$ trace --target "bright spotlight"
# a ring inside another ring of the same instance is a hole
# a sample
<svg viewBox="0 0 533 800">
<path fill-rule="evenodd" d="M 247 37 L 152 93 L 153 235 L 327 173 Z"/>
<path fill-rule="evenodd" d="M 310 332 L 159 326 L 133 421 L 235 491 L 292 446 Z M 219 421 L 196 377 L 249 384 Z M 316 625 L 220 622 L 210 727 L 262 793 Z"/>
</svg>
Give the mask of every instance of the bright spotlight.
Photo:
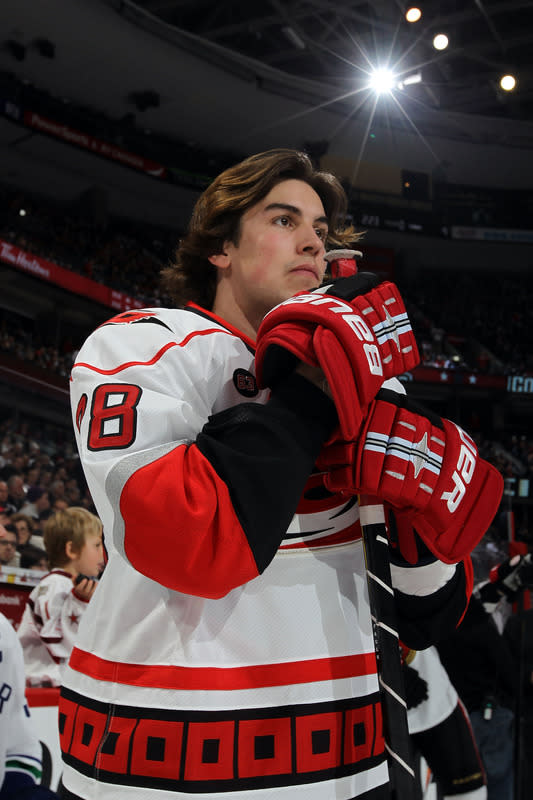
<svg viewBox="0 0 533 800">
<path fill-rule="evenodd" d="M 500 81 L 500 86 L 503 90 L 507 91 L 511 91 L 515 88 L 516 84 L 516 80 L 513 75 L 507 74 L 502 77 Z"/>
<path fill-rule="evenodd" d="M 422 15 L 421 10 L 417 7 L 411 7 L 406 11 L 405 17 L 408 22 L 413 23 L 419 21 Z"/>
<path fill-rule="evenodd" d="M 435 36 L 433 40 L 433 45 L 435 49 L 439 50 L 443 50 L 447 48 L 449 43 L 448 37 L 445 34 L 441 33 Z"/>
<path fill-rule="evenodd" d="M 395 79 L 392 71 L 385 69 L 375 69 L 371 75 L 369 85 L 377 94 L 390 93 L 395 85 Z"/>
</svg>

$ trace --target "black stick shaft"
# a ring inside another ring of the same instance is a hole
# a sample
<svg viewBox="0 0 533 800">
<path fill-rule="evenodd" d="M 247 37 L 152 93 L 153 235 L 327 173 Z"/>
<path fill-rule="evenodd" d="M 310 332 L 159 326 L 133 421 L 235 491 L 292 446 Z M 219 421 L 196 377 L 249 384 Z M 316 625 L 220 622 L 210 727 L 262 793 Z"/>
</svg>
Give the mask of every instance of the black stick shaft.
<svg viewBox="0 0 533 800">
<path fill-rule="evenodd" d="M 383 506 L 377 499 L 361 496 L 359 500 L 361 525 L 363 536 L 370 607 L 378 665 L 378 673 L 383 714 L 384 736 L 387 750 L 392 796 L 396 800 L 415 800 L 415 774 L 411 749 L 411 742 L 408 729 L 404 682 L 400 659 L 400 653 L 394 596 L 392 585 L 387 534 Z"/>
</svg>

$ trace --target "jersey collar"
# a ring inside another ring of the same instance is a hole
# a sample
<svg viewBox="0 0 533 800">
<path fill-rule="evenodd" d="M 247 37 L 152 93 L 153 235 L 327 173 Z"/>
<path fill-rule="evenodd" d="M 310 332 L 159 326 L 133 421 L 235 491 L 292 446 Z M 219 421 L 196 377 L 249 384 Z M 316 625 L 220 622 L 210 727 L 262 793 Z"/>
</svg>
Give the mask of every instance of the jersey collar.
<svg viewBox="0 0 533 800">
<path fill-rule="evenodd" d="M 184 308 L 205 318 L 213 321 L 233 334 L 242 340 L 246 346 L 254 352 L 256 348 L 256 342 L 247 335 L 211 311 L 207 310 L 193 302 L 188 302 Z"/>
</svg>

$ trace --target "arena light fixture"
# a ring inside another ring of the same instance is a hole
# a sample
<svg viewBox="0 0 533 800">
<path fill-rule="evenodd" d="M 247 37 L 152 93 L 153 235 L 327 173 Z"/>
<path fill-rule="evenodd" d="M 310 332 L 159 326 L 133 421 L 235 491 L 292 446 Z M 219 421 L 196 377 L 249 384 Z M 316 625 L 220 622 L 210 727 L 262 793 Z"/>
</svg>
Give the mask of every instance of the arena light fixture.
<svg viewBox="0 0 533 800">
<path fill-rule="evenodd" d="M 396 81 L 392 71 L 386 68 L 379 68 L 374 70 L 373 70 L 370 76 L 369 87 L 375 91 L 378 95 L 391 92 L 395 85 Z"/>
<path fill-rule="evenodd" d="M 442 33 L 438 33 L 440 34 L 435 35 L 433 39 L 433 47 L 437 50 L 443 50 L 447 48 L 449 43 L 449 40 L 446 34 Z"/>
<path fill-rule="evenodd" d="M 516 84 L 516 80 L 514 76 L 510 74 L 507 74 L 501 77 L 500 86 L 503 90 L 507 91 L 511 91 L 515 88 Z"/>
<path fill-rule="evenodd" d="M 405 18 L 408 22 L 413 23 L 419 21 L 422 15 L 420 8 L 416 7 L 411 7 L 406 11 Z"/>
<path fill-rule="evenodd" d="M 422 82 L 422 76 L 421 72 L 416 72 L 408 75 L 400 81 L 396 86 L 401 90 L 406 86 L 410 85 L 414 85 Z"/>
</svg>

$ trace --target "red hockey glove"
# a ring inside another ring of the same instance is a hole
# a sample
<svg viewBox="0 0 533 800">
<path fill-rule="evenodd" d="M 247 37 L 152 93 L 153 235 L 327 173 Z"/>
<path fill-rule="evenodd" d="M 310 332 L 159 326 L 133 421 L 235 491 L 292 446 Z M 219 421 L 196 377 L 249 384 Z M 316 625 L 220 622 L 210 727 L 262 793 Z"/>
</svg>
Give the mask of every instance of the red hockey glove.
<svg viewBox="0 0 533 800">
<path fill-rule="evenodd" d="M 360 273 L 352 277 L 340 279 L 332 284 L 310 293 L 300 294 L 277 306 L 265 316 L 257 335 L 256 372 L 260 387 L 273 387 L 301 361 L 322 369 L 328 382 L 338 412 L 341 438 L 349 441 L 355 439 L 369 406 L 385 379 L 398 375 L 414 367 L 419 361 L 418 350 L 402 299 L 395 285 L 389 282 L 378 283 L 378 278 L 370 273 Z"/>
<path fill-rule="evenodd" d="M 475 443 L 463 430 L 453 423 L 425 411 L 402 395 L 382 389 L 371 406 L 359 439 L 350 444 L 345 443 L 333 444 L 323 449 L 318 463 L 329 471 L 325 478 L 326 487 L 331 490 L 376 495 L 400 510 L 405 514 L 430 551 L 445 563 L 456 563 L 471 552 L 487 530 L 498 508 L 503 492 L 503 479 L 494 467 L 479 457 Z"/>
</svg>

